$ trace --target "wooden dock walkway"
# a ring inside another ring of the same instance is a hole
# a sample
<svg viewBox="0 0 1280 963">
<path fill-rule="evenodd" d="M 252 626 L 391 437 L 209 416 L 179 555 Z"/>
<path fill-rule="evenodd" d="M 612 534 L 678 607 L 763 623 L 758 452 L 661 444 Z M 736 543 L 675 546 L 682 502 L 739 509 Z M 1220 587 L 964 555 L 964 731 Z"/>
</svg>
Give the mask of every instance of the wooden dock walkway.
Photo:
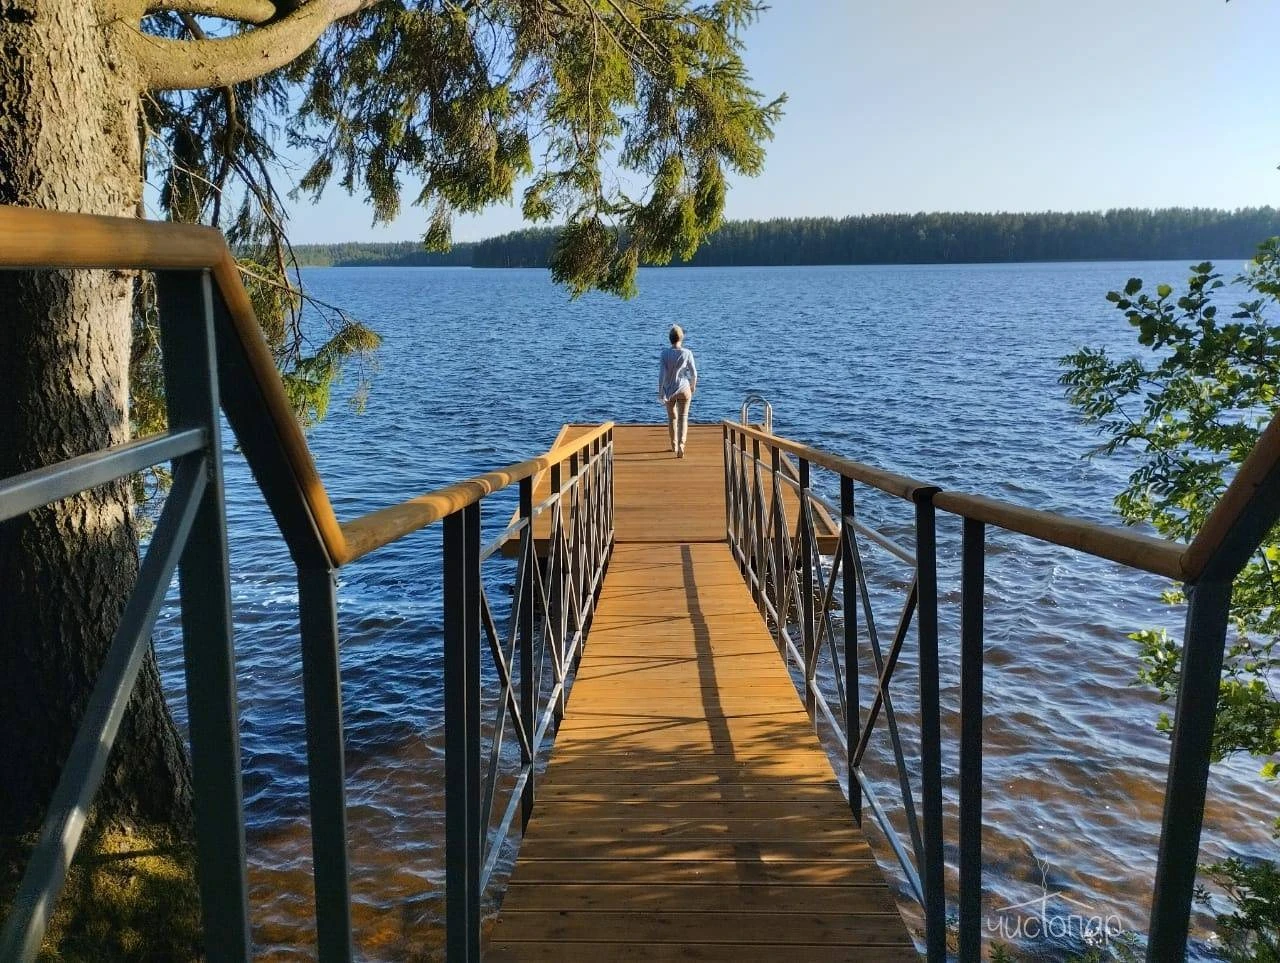
<svg viewBox="0 0 1280 963">
<path fill-rule="evenodd" d="M 798 695 L 724 540 L 723 468 L 720 428 L 692 427 L 687 458 L 678 462 L 665 445 L 665 428 L 619 426 L 615 434 L 616 545 L 572 693 L 501 910 L 489 937 L 486 958 L 498 960 L 910 960 L 918 958 L 890 891 L 849 809 Z"/>
<path fill-rule="evenodd" d="M 685 459 L 677 466 L 670 450 L 666 425 L 619 425 L 615 430 L 615 526 L 617 543 L 642 542 L 654 543 L 723 542 L 726 529 L 722 427 L 718 425 L 690 425 Z M 834 551 L 839 527 L 825 510 L 818 508 L 814 520 L 820 549 L 827 553 Z M 793 535 L 797 532 L 798 496 L 787 486 L 780 492 Z M 544 557 L 551 521 L 546 512 L 537 518 L 534 529 L 539 555 Z M 564 425 L 552 445 L 556 448 L 593 429 L 596 425 Z M 550 493 L 550 480 L 544 471 L 534 481 L 534 503 L 542 502 Z M 798 478 L 794 463 L 784 458 L 783 470 Z M 771 486 L 766 486 L 766 507 L 773 505 Z M 508 542 L 508 555 L 518 550 L 518 541 Z"/>
</svg>

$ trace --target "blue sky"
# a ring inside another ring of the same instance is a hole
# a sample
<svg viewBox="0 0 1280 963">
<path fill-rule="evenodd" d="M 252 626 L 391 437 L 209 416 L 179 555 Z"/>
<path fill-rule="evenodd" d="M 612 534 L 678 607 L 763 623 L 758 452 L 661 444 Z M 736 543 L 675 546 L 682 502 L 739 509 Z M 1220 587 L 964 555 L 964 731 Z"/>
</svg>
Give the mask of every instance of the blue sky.
<svg viewBox="0 0 1280 963">
<path fill-rule="evenodd" d="M 1280 203 L 1280 90 L 1275 67 L 1280 43 L 1280 5 L 1271 0 L 967 0 L 778 0 L 748 35 L 748 62 L 758 87 L 767 94 L 785 91 L 790 99 L 761 178 L 734 180 L 727 201 L 727 217 L 814 216 L 928 210 L 1073 210 L 1128 206 L 1247 206 Z M 425 230 L 425 213 L 411 206 L 392 224 L 374 228 L 363 200 L 332 188 L 318 204 L 298 201 L 291 216 L 295 241 L 416 240 Z M 518 207 L 501 206 L 455 223 L 454 240 L 475 240 L 522 226 Z"/>
</svg>

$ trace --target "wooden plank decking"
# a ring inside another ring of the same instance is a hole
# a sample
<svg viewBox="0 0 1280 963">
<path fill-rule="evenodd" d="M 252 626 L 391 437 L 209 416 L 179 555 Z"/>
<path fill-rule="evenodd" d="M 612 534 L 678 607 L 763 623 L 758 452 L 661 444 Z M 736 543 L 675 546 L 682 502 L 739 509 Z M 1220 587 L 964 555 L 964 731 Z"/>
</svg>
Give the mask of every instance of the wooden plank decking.
<svg viewBox="0 0 1280 963">
<path fill-rule="evenodd" d="M 723 539 L 723 474 L 716 428 L 714 454 L 676 460 L 643 429 L 618 429 L 617 494 L 618 540 L 570 700 L 499 917 L 490 934 L 486 957 L 497 960 L 911 960 L 917 957 L 889 889 L 857 827 L 809 720 Z M 679 491 L 683 500 L 677 513 L 660 495 Z"/>
</svg>

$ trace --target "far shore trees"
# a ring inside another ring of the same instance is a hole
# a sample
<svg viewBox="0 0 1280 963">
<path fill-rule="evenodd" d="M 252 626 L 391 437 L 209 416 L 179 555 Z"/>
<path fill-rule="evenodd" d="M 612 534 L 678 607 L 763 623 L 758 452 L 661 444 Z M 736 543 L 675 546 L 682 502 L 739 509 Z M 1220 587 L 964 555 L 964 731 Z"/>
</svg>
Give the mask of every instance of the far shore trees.
<svg viewBox="0 0 1280 963">
<path fill-rule="evenodd" d="M 756 174 L 781 105 L 753 91 L 742 60 L 741 33 L 761 9 L 750 0 L 476 0 L 3 0 L 0 8 L 0 203 L 134 218 L 143 213 L 146 181 L 156 186 L 164 217 L 219 225 L 242 252 L 264 326 L 302 415 L 321 409 L 337 356 L 372 344 L 370 333 L 341 317 L 327 344 L 309 347 L 297 322 L 298 292 L 287 283 L 288 248 L 272 176 L 280 149 L 311 156 L 300 187 L 316 194 L 332 181 L 367 198 L 378 220 L 397 215 L 403 195 L 426 208 L 427 241 L 447 246 L 451 217 L 507 199 L 523 177 L 525 215 L 568 224 L 552 271 L 575 291 L 596 287 L 628 294 L 638 264 L 690 255 L 721 219 L 728 173 Z M 0 784 L 0 843 L 37 826 L 137 569 L 138 533 L 128 484 L 101 488 L 0 526 L 0 721 L 6 769 Z M 154 427 L 161 410 L 147 390 L 156 369 L 145 280 L 120 272 L 0 272 L 0 478 L 122 442 L 138 427 Z M 142 672 L 100 796 L 99 815 L 109 820 L 183 827 L 190 814 L 187 762 L 151 657 Z"/>
<path fill-rule="evenodd" d="M 1280 233 L 1280 211 L 1270 207 L 1223 210 L 1203 208 L 1114 209 L 1103 212 L 932 212 L 726 221 L 687 263 L 698 266 L 885 264 L 930 264 L 1043 261 L 1201 259 L 1206 256 L 1245 258 L 1252 254 L 1259 237 Z M 544 267 L 549 263 L 559 232 L 553 228 L 535 228 L 516 231 L 474 243 L 470 263 L 477 267 Z"/>
</svg>

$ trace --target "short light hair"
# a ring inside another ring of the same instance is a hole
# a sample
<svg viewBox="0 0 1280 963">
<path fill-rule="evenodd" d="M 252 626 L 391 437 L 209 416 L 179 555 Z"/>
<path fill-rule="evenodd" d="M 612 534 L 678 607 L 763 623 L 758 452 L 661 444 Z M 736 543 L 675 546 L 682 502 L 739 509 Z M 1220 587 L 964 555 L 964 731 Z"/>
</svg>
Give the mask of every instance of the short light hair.
<svg viewBox="0 0 1280 963">
<path fill-rule="evenodd" d="M 677 324 L 672 326 L 669 332 L 670 344 L 675 345 L 682 341 L 684 336 L 683 329 Z"/>
</svg>

